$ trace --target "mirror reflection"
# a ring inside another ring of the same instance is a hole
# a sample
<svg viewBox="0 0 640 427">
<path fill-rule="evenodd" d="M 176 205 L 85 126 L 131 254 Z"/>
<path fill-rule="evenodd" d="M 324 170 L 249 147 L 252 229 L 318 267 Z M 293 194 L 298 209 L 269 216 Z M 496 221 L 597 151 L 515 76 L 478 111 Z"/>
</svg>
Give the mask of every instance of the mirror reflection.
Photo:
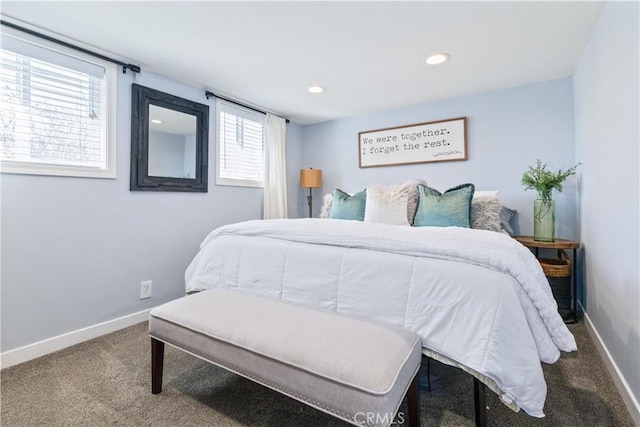
<svg viewBox="0 0 640 427">
<path fill-rule="evenodd" d="M 196 144 L 197 116 L 149 104 L 149 143 L 148 176 L 194 179 L 196 172 Z"/>
</svg>

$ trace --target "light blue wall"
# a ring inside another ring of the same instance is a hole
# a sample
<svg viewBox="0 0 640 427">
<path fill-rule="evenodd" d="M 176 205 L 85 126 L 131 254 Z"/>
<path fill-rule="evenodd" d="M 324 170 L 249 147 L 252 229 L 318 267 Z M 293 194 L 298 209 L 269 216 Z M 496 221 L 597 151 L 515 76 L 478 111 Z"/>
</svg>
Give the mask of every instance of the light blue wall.
<svg viewBox="0 0 640 427">
<path fill-rule="evenodd" d="M 131 97 L 132 73 L 118 73 L 117 144 L 117 179 L 93 179 L 2 174 L 1 179 L 1 281 L 1 347 L 3 352 L 143 310 L 184 295 L 184 272 L 207 233 L 218 225 L 263 217 L 263 189 L 215 186 L 215 120 L 211 120 L 209 148 L 209 193 L 129 192 Z M 203 90 L 143 70 L 136 78 L 136 83 L 209 105 L 213 116 L 215 102 L 206 100 Z M 296 175 L 300 157 L 300 127 L 292 122 L 288 127 L 287 138 Z M 153 298 L 139 301 L 139 282 L 153 279 Z M 297 193 L 295 186 L 289 192 L 294 198 Z M 292 212 L 297 212 L 293 201 Z"/>
<path fill-rule="evenodd" d="M 567 168 L 574 164 L 574 137 L 572 80 L 568 78 L 538 84 L 441 101 L 364 116 L 332 121 L 303 128 L 303 162 L 305 166 L 323 169 L 324 188 L 316 193 L 318 202 L 314 206 L 315 217 L 320 212 L 320 195 L 338 188 L 356 192 L 371 183 L 399 183 L 415 178 L 423 178 L 431 186 L 442 191 L 465 182 L 473 182 L 478 190 L 499 190 L 499 196 L 505 205 L 518 209 L 519 233 L 532 234 L 532 208 L 536 193 L 531 191 L 525 192 L 520 182 L 521 176 L 539 157 L 552 168 Z M 460 161 L 358 169 L 358 132 L 458 117 L 467 116 L 468 161 Z M 557 208 L 556 217 L 556 233 L 558 237 L 577 238 L 575 180 L 573 176 L 566 183 L 564 193 L 554 193 Z M 304 205 L 306 201 L 299 197 L 299 204 Z"/>
<path fill-rule="evenodd" d="M 577 159 L 584 163 L 580 181 L 580 233 L 585 259 L 586 310 L 588 318 L 599 334 L 635 398 L 635 420 L 640 423 L 638 402 L 640 398 L 640 312 L 639 225 L 640 219 L 639 102 L 639 7 L 637 2 L 607 2 L 574 77 L 576 142 Z"/>
</svg>

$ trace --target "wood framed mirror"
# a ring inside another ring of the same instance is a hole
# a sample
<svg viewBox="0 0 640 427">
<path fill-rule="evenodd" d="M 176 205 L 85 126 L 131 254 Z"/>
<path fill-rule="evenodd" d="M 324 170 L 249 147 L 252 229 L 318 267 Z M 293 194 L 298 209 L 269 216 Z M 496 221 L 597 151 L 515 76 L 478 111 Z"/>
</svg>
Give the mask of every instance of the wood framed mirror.
<svg viewBox="0 0 640 427">
<path fill-rule="evenodd" d="M 132 84 L 132 123 L 130 191 L 162 191 L 207 192 L 208 186 L 208 146 L 209 106 L 136 84 Z"/>
</svg>

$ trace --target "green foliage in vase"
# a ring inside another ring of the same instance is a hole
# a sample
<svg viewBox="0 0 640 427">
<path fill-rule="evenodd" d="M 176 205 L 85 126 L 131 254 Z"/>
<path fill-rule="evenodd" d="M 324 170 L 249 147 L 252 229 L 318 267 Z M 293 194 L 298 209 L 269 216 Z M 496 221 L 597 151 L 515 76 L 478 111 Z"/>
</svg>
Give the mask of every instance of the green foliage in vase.
<svg viewBox="0 0 640 427">
<path fill-rule="evenodd" d="M 523 174 L 521 182 L 524 186 L 526 190 L 532 189 L 537 191 L 540 199 L 547 204 L 551 201 L 552 190 L 555 189 L 561 192 L 563 182 L 570 176 L 575 174 L 576 170 L 580 163 L 564 171 L 560 169 L 555 173 L 547 169 L 547 165 L 543 163 L 538 159 L 535 167 L 529 166 L 528 171 Z"/>
</svg>

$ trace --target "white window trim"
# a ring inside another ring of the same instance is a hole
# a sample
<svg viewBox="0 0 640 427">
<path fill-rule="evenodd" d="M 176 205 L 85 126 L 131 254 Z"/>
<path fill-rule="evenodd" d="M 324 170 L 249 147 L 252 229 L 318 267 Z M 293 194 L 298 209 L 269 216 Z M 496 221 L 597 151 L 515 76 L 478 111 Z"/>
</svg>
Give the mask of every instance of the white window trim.
<svg viewBox="0 0 640 427">
<path fill-rule="evenodd" d="M 220 164 L 221 142 L 220 131 L 221 127 L 220 118 L 220 105 L 224 104 L 232 106 L 238 109 L 242 109 L 242 107 L 232 103 L 228 103 L 222 100 L 218 99 L 216 101 L 216 120 L 215 124 L 216 140 L 216 185 L 225 186 L 252 187 L 250 188 L 264 188 L 264 180 L 260 181 L 223 178 L 220 177 Z"/>
<path fill-rule="evenodd" d="M 0 161 L 0 173 L 80 177 L 113 179 L 117 177 L 116 164 L 116 119 L 117 85 L 117 65 L 113 63 L 85 54 L 46 40 L 9 28 L 1 26 L 1 33 L 21 39 L 37 45 L 45 47 L 53 51 L 104 67 L 106 83 L 106 99 L 107 105 L 105 109 L 106 117 L 106 169 L 68 165 L 56 165 L 52 164 L 5 160 Z"/>
<path fill-rule="evenodd" d="M 225 186 L 251 187 L 256 188 L 264 188 L 264 181 L 255 181 L 235 179 L 221 178 L 217 174 L 216 179 L 216 185 Z"/>
</svg>

